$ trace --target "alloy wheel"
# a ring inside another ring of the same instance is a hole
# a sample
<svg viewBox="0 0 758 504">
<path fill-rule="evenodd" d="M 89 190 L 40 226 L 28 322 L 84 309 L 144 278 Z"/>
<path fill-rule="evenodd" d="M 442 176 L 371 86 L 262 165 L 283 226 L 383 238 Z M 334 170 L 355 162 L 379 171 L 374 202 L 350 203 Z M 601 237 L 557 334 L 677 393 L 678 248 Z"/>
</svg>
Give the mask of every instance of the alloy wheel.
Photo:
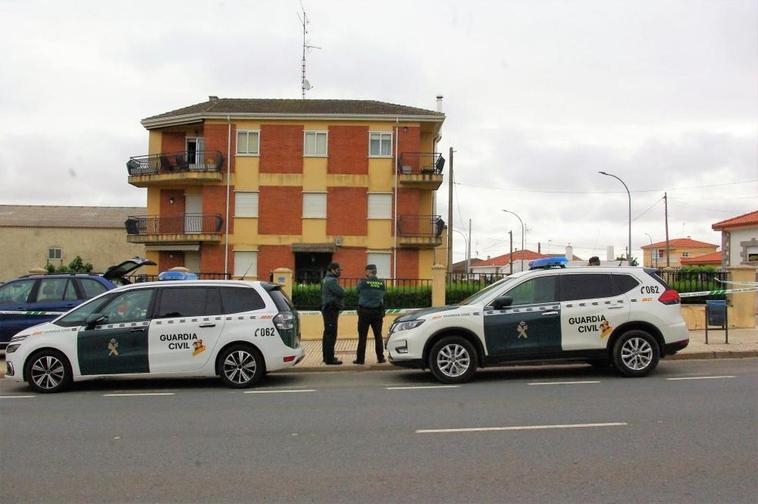
<svg viewBox="0 0 758 504">
<path fill-rule="evenodd" d="M 37 359 L 32 365 L 30 370 L 31 378 L 37 387 L 44 390 L 51 390 L 59 386 L 63 381 L 65 377 L 65 368 L 63 363 L 56 357 L 49 355 L 44 355 Z"/>
<path fill-rule="evenodd" d="M 471 364 L 471 357 L 466 348 L 459 344 L 455 343 L 451 343 L 442 347 L 437 354 L 436 362 L 439 369 L 444 375 L 453 378 L 461 377 L 469 368 Z"/>
<path fill-rule="evenodd" d="M 250 352 L 243 350 L 237 350 L 230 353 L 223 362 L 223 372 L 229 381 L 236 384 L 243 384 L 252 380 L 255 375 L 257 364 L 255 358 Z"/>
<path fill-rule="evenodd" d="M 635 371 L 640 371 L 645 369 L 652 363 L 654 350 L 651 345 L 646 339 L 639 337 L 632 337 L 623 343 L 621 350 L 621 358 L 625 366 Z"/>
</svg>

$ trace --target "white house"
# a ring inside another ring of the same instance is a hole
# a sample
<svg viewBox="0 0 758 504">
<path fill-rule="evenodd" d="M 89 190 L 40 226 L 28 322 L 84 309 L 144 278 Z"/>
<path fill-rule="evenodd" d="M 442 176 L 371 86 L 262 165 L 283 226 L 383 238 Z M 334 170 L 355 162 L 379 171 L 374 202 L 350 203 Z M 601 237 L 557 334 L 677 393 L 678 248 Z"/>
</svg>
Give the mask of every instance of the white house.
<svg viewBox="0 0 758 504">
<path fill-rule="evenodd" d="M 712 224 L 712 229 L 722 232 L 723 267 L 746 265 L 758 266 L 758 210 Z"/>
</svg>

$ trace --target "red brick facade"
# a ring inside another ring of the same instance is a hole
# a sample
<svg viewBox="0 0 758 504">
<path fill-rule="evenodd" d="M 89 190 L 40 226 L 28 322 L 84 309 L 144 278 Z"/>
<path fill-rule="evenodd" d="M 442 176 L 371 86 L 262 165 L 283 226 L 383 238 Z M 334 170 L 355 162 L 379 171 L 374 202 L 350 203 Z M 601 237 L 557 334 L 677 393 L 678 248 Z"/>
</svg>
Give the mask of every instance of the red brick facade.
<svg viewBox="0 0 758 504">
<path fill-rule="evenodd" d="M 174 153 L 186 151 L 186 135 L 182 132 L 164 132 L 161 136 L 161 153 Z"/>
<path fill-rule="evenodd" d="M 160 233 L 183 233 L 184 229 L 185 199 L 183 189 L 174 190 L 162 189 L 160 192 L 160 203 L 159 207 L 160 217 L 158 229 Z"/>
<path fill-rule="evenodd" d="M 367 254 L 365 248 L 348 248 L 338 247 L 333 255 L 332 261 L 339 263 L 342 269 L 341 276 L 345 278 L 361 278 L 365 276 L 365 269 L 367 262 Z"/>
<path fill-rule="evenodd" d="M 184 266 L 184 253 L 179 251 L 160 251 L 159 256 L 158 267 L 160 272 L 166 271 L 174 267 Z"/>
<path fill-rule="evenodd" d="M 421 232 L 426 221 L 422 222 L 419 218 L 421 192 L 417 189 L 398 189 L 398 206 L 397 210 L 398 218 L 398 234 L 417 234 Z"/>
<path fill-rule="evenodd" d="M 206 159 L 213 159 L 213 153 L 210 151 L 219 151 L 225 159 L 225 163 L 222 169 L 226 172 L 226 163 L 229 163 L 230 169 L 233 173 L 235 169 L 236 135 L 236 126 L 232 124 L 231 129 L 231 137 L 229 137 L 229 126 L 226 124 L 205 124 L 203 135 L 204 141 L 204 147 L 206 151 Z M 228 143 L 231 142 L 231 147 Z"/>
<path fill-rule="evenodd" d="M 268 281 L 273 270 L 282 267 L 288 268 L 295 272 L 295 262 L 294 253 L 289 245 L 274 246 L 268 245 L 262 245 L 258 247 L 257 268 L 258 266 L 257 276 L 258 280 Z"/>
<path fill-rule="evenodd" d="M 360 126 L 330 126 L 328 136 L 328 173 L 353 174 L 368 174 L 368 127 Z"/>
<path fill-rule="evenodd" d="M 418 262 L 419 260 L 419 251 L 416 249 L 397 249 L 397 278 L 408 279 L 415 279 L 419 278 Z"/>
<path fill-rule="evenodd" d="M 224 233 L 226 228 L 224 221 L 226 214 L 226 185 L 207 185 L 202 187 L 202 194 L 203 214 L 210 215 L 219 215 L 222 219 L 222 227 L 220 232 Z M 234 206 L 234 186 L 231 186 L 229 190 L 230 203 L 229 208 L 229 233 L 233 233 L 234 220 L 233 216 Z M 206 217 L 204 220 L 206 226 L 210 226 L 212 222 L 211 217 Z M 215 231 L 215 229 L 206 229 L 203 231 Z"/>
<path fill-rule="evenodd" d="M 200 271 L 204 273 L 224 273 L 224 253 L 225 247 L 222 241 L 222 244 L 206 243 L 201 244 L 200 253 Z M 233 273 L 233 252 L 229 246 L 228 273 Z"/>
<path fill-rule="evenodd" d="M 262 125 L 260 135 L 260 173 L 303 173 L 303 125 Z"/>
<path fill-rule="evenodd" d="M 259 190 L 259 207 L 258 230 L 259 234 L 292 235 L 302 235 L 302 187 L 298 186 L 291 187 L 271 186 L 261 186 Z"/>
<path fill-rule="evenodd" d="M 398 152 L 401 156 L 404 153 L 416 153 L 420 151 L 420 127 L 400 127 L 398 130 Z M 419 169 L 419 157 L 416 155 L 403 156 L 403 164 L 408 165 L 415 169 Z"/>
<path fill-rule="evenodd" d="M 367 235 L 367 208 L 368 204 L 366 187 L 328 187 L 327 200 L 327 234 L 340 236 L 349 235 Z"/>
</svg>

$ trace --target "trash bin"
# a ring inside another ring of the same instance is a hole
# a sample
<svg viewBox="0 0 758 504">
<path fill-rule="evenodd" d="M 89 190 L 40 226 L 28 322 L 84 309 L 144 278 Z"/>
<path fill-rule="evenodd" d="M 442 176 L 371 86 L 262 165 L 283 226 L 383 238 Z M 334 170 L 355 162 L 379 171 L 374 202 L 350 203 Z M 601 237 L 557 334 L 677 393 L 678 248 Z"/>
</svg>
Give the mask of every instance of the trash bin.
<svg viewBox="0 0 758 504">
<path fill-rule="evenodd" d="M 705 330 L 705 343 L 708 344 L 708 332 L 709 326 L 715 326 L 725 330 L 725 343 L 728 343 L 728 328 L 727 305 L 726 300 L 706 300 L 706 306 L 705 315 L 706 319 Z"/>
</svg>

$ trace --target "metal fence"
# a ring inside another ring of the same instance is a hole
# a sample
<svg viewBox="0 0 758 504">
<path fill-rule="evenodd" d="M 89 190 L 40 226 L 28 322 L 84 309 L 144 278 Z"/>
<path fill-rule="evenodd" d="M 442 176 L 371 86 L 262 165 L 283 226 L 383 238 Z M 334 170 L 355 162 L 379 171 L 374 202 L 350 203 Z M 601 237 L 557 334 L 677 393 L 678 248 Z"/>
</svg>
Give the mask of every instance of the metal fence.
<svg viewBox="0 0 758 504">
<path fill-rule="evenodd" d="M 389 309 L 394 308 L 419 308 L 431 306 L 431 299 L 432 281 L 427 279 L 389 279 L 384 281 L 386 286 L 385 297 L 385 307 Z M 293 302 L 298 310 L 319 310 L 321 306 L 321 284 L 310 283 L 308 284 L 294 284 L 293 289 Z M 339 284 L 347 292 L 344 301 L 346 310 L 356 309 L 358 305 L 357 285 L 361 278 L 339 278 Z"/>
<path fill-rule="evenodd" d="M 166 173 L 200 171 L 205 172 L 219 172 L 224 164 L 224 157 L 220 151 L 210 150 L 202 150 L 198 151 L 184 151 L 131 157 L 126 165 L 129 176 L 162 174 Z"/>
<path fill-rule="evenodd" d="M 729 277 L 729 271 L 660 271 L 659 275 L 665 280 L 669 287 L 681 293 L 711 291 L 728 288 L 724 282 L 728 281 Z M 704 304 L 706 300 L 719 299 L 726 299 L 724 294 L 716 295 L 681 298 L 683 304 Z"/>
<path fill-rule="evenodd" d="M 129 216 L 125 222 L 125 227 L 128 235 L 139 235 L 143 236 L 147 235 L 164 234 L 216 234 L 221 233 L 223 226 L 223 217 L 218 214 L 186 214 L 182 215 L 164 217 L 156 216 Z"/>
</svg>

